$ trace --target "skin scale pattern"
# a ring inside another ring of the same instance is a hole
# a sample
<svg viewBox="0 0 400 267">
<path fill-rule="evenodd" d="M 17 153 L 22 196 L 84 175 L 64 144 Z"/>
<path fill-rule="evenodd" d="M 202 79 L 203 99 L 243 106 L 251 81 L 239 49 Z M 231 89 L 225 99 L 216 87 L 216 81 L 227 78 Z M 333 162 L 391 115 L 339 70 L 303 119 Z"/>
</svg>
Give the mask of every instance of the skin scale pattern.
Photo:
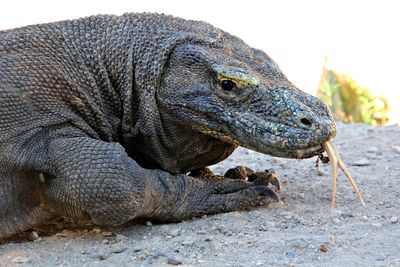
<svg viewBox="0 0 400 267">
<path fill-rule="evenodd" d="M 131 14 L 119 16 L 99 15 L 76 20 L 29 26 L 0 32 L 0 240 L 59 216 L 100 225 L 119 225 L 135 218 L 144 217 L 166 221 L 176 221 L 202 215 L 244 209 L 274 197 L 265 185 L 236 179 L 220 178 L 204 175 L 197 177 L 186 175 L 189 171 L 204 173 L 205 167 L 223 160 L 239 145 L 264 153 L 283 157 L 302 158 L 314 156 L 322 151 L 321 144 L 335 135 L 335 124 L 327 107 L 316 98 L 300 91 L 288 81 L 271 58 L 261 51 L 250 47 L 238 38 L 206 23 L 157 14 Z"/>
</svg>

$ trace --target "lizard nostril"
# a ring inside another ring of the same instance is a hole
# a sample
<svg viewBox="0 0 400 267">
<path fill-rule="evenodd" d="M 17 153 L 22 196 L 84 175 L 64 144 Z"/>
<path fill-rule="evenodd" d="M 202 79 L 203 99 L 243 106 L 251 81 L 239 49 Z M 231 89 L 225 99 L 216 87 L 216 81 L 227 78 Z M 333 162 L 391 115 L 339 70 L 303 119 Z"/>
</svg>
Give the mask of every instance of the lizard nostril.
<svg viewBox="0 0 400 267">
<path fill-rule="evenodd" d="M 312 124 L 311 120 L 309 120 L 309 119 L 305 117 L 301 117 L 300 120 L 301 123 L 306 126 L 310 127 Z"/>
</svg>

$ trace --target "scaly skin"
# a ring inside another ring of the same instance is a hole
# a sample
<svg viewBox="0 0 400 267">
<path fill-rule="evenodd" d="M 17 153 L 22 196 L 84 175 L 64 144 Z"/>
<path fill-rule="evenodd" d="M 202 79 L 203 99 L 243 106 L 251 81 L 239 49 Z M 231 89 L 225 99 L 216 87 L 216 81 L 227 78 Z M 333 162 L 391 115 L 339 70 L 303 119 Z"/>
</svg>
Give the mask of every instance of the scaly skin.
<svg viewBox="0 0 400 267">
<path fill-rule="evenodd" d="M 259 181 L 255 183 L 239 180 L 187 176 L 188 171 L 203 169 L 228 157 L 238 145 L 275 156 L 301 158 L 312 157 L 322 151 L 321 144 L 335 135 L 335 124 L 327 107 L 317 99 L 300 91 L 286 79 L 277 66 L 264 52 L 251 48 L 239 39 L 206 23 L 153 14 L 126 14 L 122 16 L 94 16 L 83 19 L 31 26 L 0 32 L 0 240 L 58 216 L 104 225 L 119 225 L 135 218 L 144 217 L 166 221 L 177 221 L 195 216 L 244 209 L 267 200 L 276 200 L 276 194 Z"/>
</svg>

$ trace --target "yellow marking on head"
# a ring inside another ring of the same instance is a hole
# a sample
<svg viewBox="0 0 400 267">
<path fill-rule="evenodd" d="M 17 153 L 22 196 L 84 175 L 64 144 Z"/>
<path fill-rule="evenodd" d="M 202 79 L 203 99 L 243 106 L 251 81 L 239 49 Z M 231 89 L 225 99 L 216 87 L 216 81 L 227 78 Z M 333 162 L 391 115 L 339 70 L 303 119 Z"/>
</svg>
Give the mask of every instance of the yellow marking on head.
<svg viewBox="0 0 400 267">
<path fill-rule="evenodd" d="M 226 80 L 231 80 L 235 82 L 239 85 L 248 86 L 257 86 L 260 84 L 260 80 L 252 75 L 240 69 L 226 68 L 223 66 L 218 64 L 214 64 L 212 67 L 217 73 L 217 78 L 219 81 Z"/>
</svg>

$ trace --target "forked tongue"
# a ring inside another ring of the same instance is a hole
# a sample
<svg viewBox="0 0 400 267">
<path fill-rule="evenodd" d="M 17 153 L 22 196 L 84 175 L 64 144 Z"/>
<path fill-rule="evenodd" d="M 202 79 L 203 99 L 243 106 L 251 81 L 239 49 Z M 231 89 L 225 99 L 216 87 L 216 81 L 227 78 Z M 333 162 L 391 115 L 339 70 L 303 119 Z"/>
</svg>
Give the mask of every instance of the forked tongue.
<svg viewBox="0 0 400 267">
<path fill-rule="evenodd" d="M 332 188 L 332 198 L 331 207 L 334 207 L 335 203 L 337 184 L 337 168 L 339 167 L 344 173 L 348 179 L 355 193 L 356 193 L 360 200 L 361 204 L 365 207 L 365 203 L 353 179 L 344 163 L 341 158 L 336 148 L 331 140 L 328 140 L 328 141 L 322 144 L 322 145 L 324 149 L 327 153 L 330 161 L 331 162 L 333 190 Z"/>
</svg>

